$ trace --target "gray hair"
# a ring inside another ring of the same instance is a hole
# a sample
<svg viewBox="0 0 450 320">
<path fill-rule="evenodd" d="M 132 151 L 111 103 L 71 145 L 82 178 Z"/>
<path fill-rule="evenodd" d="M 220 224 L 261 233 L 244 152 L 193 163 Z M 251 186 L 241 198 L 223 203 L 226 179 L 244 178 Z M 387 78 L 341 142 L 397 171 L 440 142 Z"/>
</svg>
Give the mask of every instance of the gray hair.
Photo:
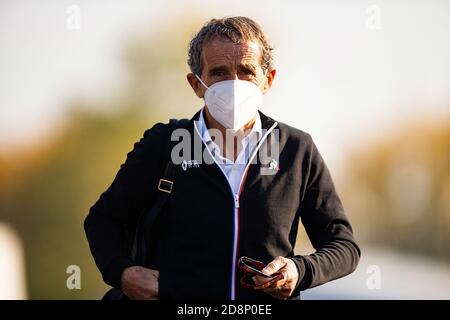
<svg viewBox="0 0 450 320">
<path fill-rule="evenodd" d="M 230 18 L 213 19 L 206 23 L 190 42 L 188 53 L 188 62 L 191 72 L 200 75 L 202 71 L 201 60 L 202 51 L 204 44 L 217 37 L 226 37 L 234 43 L 238 43 L 243 40 L 246 41 L 258 40 L 262 50 L 261 65 L 264 71 L 273 68 L 273 49 L 268 42 L 266 37 L 257 23 L 251 19 L 246 17 L 228 17 Z"/>
</svg>

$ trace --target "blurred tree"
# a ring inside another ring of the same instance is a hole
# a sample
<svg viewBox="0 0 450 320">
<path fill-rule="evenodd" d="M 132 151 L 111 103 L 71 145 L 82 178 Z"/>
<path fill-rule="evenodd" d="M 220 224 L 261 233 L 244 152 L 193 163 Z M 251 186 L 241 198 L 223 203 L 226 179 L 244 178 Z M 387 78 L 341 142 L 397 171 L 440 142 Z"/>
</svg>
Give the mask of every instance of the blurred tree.
<svg viewBox="0 0 450 320">
<path fill-rule="evenodd" d="M 377 144 L 368 143 L 366 148 L 356 153 L 347 160 L 346 179 L 343 200 L 347 210 L 352 214 L 358 238 L 368 241 L 443 259 L 450 262 L 450 124 L 447 118 L 430 122 L 422 121 L 409 125 Z"/>
<path fill-rule="evenodd" d="M 33 299 L 57 299 L 100 298 L 106 288 L 90 254 L 83 228 L 83 222 L 88 210 L 112 181 L 116 172 L 135 142 L 141 137 L 144 131 L 158 121 L 166 121 L 171 117 L 189 117 L 202 105 L 189 88 L 185 78 L 187 70 L 186 59 L 187 46 L 191 36 L 200 25 L 193 22 L 205 19 L 192 19 L 188 22 L 174 18 L 169 25 L 152 26 L 152 31 L 134 37 L 125 45 L 124 60 L 129 71 L 127 88 L 107 99 L 114 102 L 100 106 L 85 102 L 78 102 L 71 105 L 63 127 L 50 140 L 19 153 L 9 154 L 0 154 L 0 219 L 12 225 L 20 234 L 25 245 L 29 297 Z M 67 290 L 66 285 L 66 270 L 69 265 L 78 265 L 81 269 L 81 290 Z"/>
</svg>

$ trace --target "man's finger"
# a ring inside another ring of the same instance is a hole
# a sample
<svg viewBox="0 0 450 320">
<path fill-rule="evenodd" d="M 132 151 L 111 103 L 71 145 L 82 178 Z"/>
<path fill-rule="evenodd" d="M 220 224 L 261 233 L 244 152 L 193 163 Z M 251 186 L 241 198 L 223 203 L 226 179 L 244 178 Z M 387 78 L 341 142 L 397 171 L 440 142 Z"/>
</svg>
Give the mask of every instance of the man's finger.
<svg viewBox="0 0 450 320">
<path fill-rule="evenodd" d="M 278 257 L 277 257 L 271 262 L 263 269 L 261 271 L 265 274 L 267 275 L 271 275 L 279 270 L 284 267 L 287 263 L 285 258 L 280 256 Z"/>
<path fill-rule="evenodd" d="M 159 272 L 160 271 L 156 270 L 151 269 L 153 275 L 158 279 L 159 277 Z"/>
<path fill-rule="evenodd" d="M 252 278 L 255 284 L 256 285 L 258 286 L 268 282 L 271 282 L 267 288 L 277 288 L 282 286 L 286 283 L 286 279 L 282 278 L 277 280 L 278 281 L 271 281 L 271 279 L 267 278 L 257 275 L 258 276 L 253 276 Z"/>
<path fill-rule="evenodd" d="M 258 275 L 256 275 L 252 277 L 253 280 L 256 285 L 260 285 L 266 282 L 267 280 L 268 279 Z"/>
<path fill-rule="evenodd" d="M 277 281 L 272 283 L 269 288 L 274 288 L 279 289 L 283 287 L 286 282 L 286 280 L 285 279 L 281 279 Z"/>
</svg>

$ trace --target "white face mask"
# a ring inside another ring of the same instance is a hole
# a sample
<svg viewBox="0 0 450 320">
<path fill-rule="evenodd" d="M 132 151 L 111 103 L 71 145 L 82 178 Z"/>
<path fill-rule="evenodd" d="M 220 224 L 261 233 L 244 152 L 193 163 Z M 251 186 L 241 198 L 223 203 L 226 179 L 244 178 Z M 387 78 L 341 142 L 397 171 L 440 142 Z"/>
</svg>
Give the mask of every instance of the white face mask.
<svg viewBox="0 0 450 320">
<path fill-rule="evenodd" d="M 209 87 L 196 75 L 197 79 L 207 88 L 204 98 L 208 110 L 212 117 L 226 128 L 236 131 L 243 127 L 247 123 L 252 120 L 261 104 L 262 98 L 262 94 L 259 86 L 249 81 L 241 80 L 226 80 L 215 83 Z"/>
</svg>

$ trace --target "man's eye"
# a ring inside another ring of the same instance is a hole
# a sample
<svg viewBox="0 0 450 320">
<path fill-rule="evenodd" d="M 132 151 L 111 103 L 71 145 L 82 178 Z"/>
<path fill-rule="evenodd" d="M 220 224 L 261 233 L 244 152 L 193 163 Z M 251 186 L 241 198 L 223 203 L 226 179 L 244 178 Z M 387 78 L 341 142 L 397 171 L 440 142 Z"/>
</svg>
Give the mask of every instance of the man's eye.
<svg viewBox="0 0 450 320">
<path fill-rule="evenodd" d="M 225 73 L 223 71 L 217 70 L 215 71 L 213 71 L 212 74 L 214 76 L 223 76 Z"/>
<path fill-rule="evenodd" d="M 253 71 L 251 70 L 245 69 L 240 72 L 242 75 L 249 76 L 253 76 L 255 75 Z"/>
</svg>

